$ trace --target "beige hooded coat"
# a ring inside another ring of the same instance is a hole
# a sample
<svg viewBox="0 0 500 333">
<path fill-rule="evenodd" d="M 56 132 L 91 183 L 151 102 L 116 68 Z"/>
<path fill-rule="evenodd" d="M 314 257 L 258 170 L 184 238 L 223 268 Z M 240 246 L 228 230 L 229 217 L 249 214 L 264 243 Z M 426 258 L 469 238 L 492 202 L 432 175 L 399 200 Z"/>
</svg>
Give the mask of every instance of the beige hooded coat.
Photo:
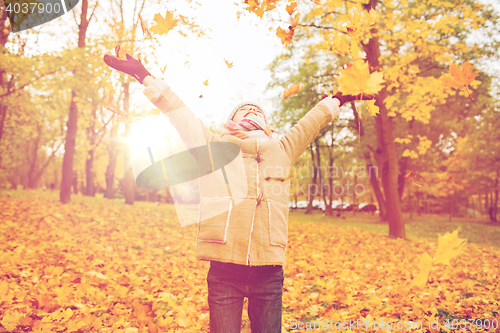
<svg viewBox="0 0 500 333">
<path fill-rule="evenodd" d="M 225 212 L 212 217 L 198 223 L 197 241 L 195 255 L 198 260 L 210 260 L 245 265 L 259 266 L 264 265 L 284 265 L 288 233 L 288 207 L 290 184 L 288 174 L 296 159 L 303 153 L 322 127 L 336 118 L 340 111 L 337 100 L 329 98 L 323 100 L 310 111 L 280 139 L 273 138 L 259 143 L 255 137 L 243 140 L 231 135 L 218 135 L 211 132 L 178 97 L 162 79 L 155 79 L 153 83 L 146 88 L 144 93 L 152 103 L 165 112 L 187 146 L 192 147 L 204 143 L 196 141 L 201 137 L 203 142 L 232 142 L 240 147 L 246 175 L 246 195 L 234 204 L 234 198 L 211 195 L 210 191 L 202 191 L 200 209 L 201 214 L 208 212 L 215 207 L 226 207 Z"/>
</svg>

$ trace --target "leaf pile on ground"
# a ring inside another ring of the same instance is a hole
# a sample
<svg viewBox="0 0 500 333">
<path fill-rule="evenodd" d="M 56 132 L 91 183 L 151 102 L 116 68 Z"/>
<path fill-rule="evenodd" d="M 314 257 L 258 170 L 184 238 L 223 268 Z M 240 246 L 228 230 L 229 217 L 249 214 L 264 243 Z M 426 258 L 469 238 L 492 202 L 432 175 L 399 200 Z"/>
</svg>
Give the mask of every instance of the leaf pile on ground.
<svg viewBox="0 0 500 333">
<path fill-rule="evenodd" d="M 209 310 L 207 301 L 206 276 L 209 264 L 195 260 L 196 225 L 180 228 L 173 206 L 146 204 L 128 206 L 97 198 L 93 204 L 75 203 L 65 205 L 44 198 L 26 199 L 0 197 L 0 332 L 168 332 L 208 332 Z M 439 320 L 441 330 L 446 319 L 467 318 L 499 319 L 498 314 L 500 295 L 498 263 L 500 252 L 497 248 L 466 244 L 450 266 L 439 264 L 432 267 L 427 286 L 410 288 L 411 280 L 418 275 L 420 258 L 424 252 L 435 255 L 438 239 L 395 240 L 370 232 L 332 225 L 295 222 L 292 218 L 289 222 L 289 243 L 285 268 L 283 326 L 286 331 L 293 330 L 293 322 L 331 321 L 342 322 L 364 318 L 372 322 L 424 322 Z M 245 313 L 242 326 L 248 327 L 248 318 Z M 352 331 L 372 331 L 360 326 Z"/>
</svg>

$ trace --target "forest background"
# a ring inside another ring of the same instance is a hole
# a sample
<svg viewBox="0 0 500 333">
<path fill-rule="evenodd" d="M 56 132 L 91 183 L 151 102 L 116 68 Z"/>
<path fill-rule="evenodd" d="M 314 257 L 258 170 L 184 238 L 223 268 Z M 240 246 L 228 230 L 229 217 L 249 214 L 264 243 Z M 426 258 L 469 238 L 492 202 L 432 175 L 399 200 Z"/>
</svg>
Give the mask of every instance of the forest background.
<svg viewBox="0 0 500 333">
<path fill-rule="evenodd" d="M 291 174 L 292 201 L 307 200 L 307 213 L 311 213 L 316 199 L 321 201 L 326 216 L 333 216 L 335 207 L 345 208 L 345 203 L 372 203 L 378 207 L 381 219 L 389 223 L 391 236 L 404 237 L 402 212 L 446 213 L 451 216 L 488 217 L 495 222 L 498 218 L 499 159 L 498 118 L 499 63 L 498 58 L 498 4 L 478 1 L 457 2 L 451 1 L 400 1 L 388 4 L 375 1 L 246 1 L 242 3 L 228 3 L 216 10 L 192 1 L 115 1 L 103 3 L 87 0 L 80 3 L 71 13 L 42 26 L 15 34 L 10 31 L 6 11 L 2 12 L 0 135 L 0 185 L 5 188 L 41 188 L 59 190 L 61 202 L 70 202 L 71 192 L 90 196 L 123 197 L 128 205 L 137 200 L 172 202 L 170 194 L 136 187 L 128 157 L 134 145 L 151 145 L 168 155 L 180 140 L 166 119 L 141 94 L 142 89 L 130 79 L 107 67 L 102 60 L 103 54 L 115 54 L 121 57 L 127 52 L 140 57 L 155 75 L 165 77 L 170 84 L 179 86 L 179 94 L 208 125 L 216 131 L 233 105 L 242 100 L 253 99 L 264 105 L 279 136 L 292 126 L 326 94 L 338 89 L 340 73 L 363 86 L 370 75 L 384 73 L 378 86 L 358 88 L 356 92 L 377 92 L 375 104 L 349 103 L 344 107 L 339 120 L 326 127 L 297 162 Z M 460 83 L 462 64 L 469 65 L 470 80 Z M 268 74 L 256 77 L 249 73 L 262 72 L 263 60 L 275 58 L 264 66 Z M 236 27 L 233 35 L 221 35 L 231 24 Z M 214 19 L 217 14 L 231 18 L 226 22 Z M 283 91 L 290 87 L 301 88 L 293 93 Z M 343 93 L 353 88 L 344 83 Z M 267 87 L 261 81 L 268 78 Z"/>
<path fill-rule="evenodd" d="M 140 189 L 135 183 L 129 156 L 135 148 L 150 145 L 161 154 L 174 154 L 180 142 L 165 117 L 146 100 L 137 81 L 107 67 L 101 58 L 108 53 L 123 58 L 126 52 L 140 58 L 155 76 L 164 78 L 205 123 L 217 132 L 234 104 L 247 99 L 259 101 L 267 111 L 276 135 L 281 136 L 326 95 L 336 92 L 375 95 L 374 101 L 346 103 L 337 121 L 324 127 L 287 176 L 291 182 L 291 206 L 306 200 L 306 222 L 316 221 L 314 205 L 323 205 L 325 219 L 335 219 L 345 204 L 369 203 L 378 206 L 378 219 L 388 226 L 388 239 L 374 252 L 371 234 L 322 226 L 318 251 L 305 236 L 315 228 L 307 224 L 291 225 L 289 257 L 294 263 L 286 269 L 309 288 L 307 292 L 286 282 L 288 318 L 293 314 L 305 320 L 330 313 L 347 319 L 344 304 L 353 304 L 357 314 L 368 311 L 351 291 L 369 290 L 373 308 L 369 315 L 388 316 L 387 300 L 398 303 L 408 291 L 402 282 L 375 276 L 386 289 L 350 288 L 316 280 L 300 247 L 319 252 L 312 258 L 340 258 L 355 271 L 369 269 L 371 254 L 381 255 L 386 250 L 409 266 L 420 261 L 419 270 L 400 272 L 393 266 L 390 272 L 424 286 L 431 271 L 454 295 L 443 296 L 438 284 L 430 294 L 413 294 L 410 301 L 389 308 L 406 321 L 431 309 L 426 318 L 453 318 L 452 313 L 472 318 L 483 310 L 491 317 L 497 316 L 498 298 L 487 286 L 496 282 L 496 270 L 489 264 L 498 258 L 495 250 L 472 246 L 451 271 L 431 266 L 426 250 L 439 261 L 446 245 L 415 241 L 425 252 L 419 259 L 406 243 L 405 222 L 418 215 L 445 214 L 450 219 L 486 220 L 497 226 L 500 165 L 500 87 L 498 3 L 480 0 L 379 1 L 375 0 L 287 1 L 279 0 L 228 2 L 217 8 L 194 1 L 82 0 L 70 14 L 22 33 L 11 33 L 6 11 L 8 1 L 0 0 L 0 187 L 4 189 L 33 189 L 57 192 L 59 204 L 50 205 L 37 200 L 35 206 L 2 198 L 3 275 L 0 285 L 1 306 L 8 310 L 0 323 L 5 328 L 51 325 L 73 331 L 93 330 L 98 324 L 124 328 L 130 323 L 112 321 L 97 304 L 110 306 L 102 290 L 108 290 L 131 309 L 113 307 L 114 313 L 128 312 L 141 327 L 154 321 L 156 329 L 173 325 L 173 310 L 176 328 L 207 324 L 199 283 L 191 292 L 177 288 L 175 293 L 139 289 L 145 277 L 153 274 L 148 265 L 160 262 L 157 256 L 170 257 L 161 265 L 174 276 L 179 270 L 172 257 L 184 266 L 185 285 L 198 278 L 201 264 L 194 264 L 184 253 L 193 250 L 183 242 L 195 237 L 176 224 L 170 191 Z M 145 258 L 138 267 L 128 261 L 134 274 L 114 271 L 111 262 L 95 258 L 85 274 L 64 272 L 58 261 L 63 247 L 82 263 L 88 261 L 74 249 L 70 228 L 82 228 L 77 242 L 107 256 L 122 246 L 124 258 Z M 43 250 L 54 255 L 54 266 L 47 266 L 16 243 L 16 237 L 39 250 L 39 231 L 49 237 L 61 237 L 61 242 Z M 45 285 L 58 284 L 60 273 L 65 287 L 55 296 L 27 278 L 39 265 Z M 96 299 L 91 312 L 77 312 L 89 305 L 75 303 L 78 286 L 85 287 L 86 299 Z M 82 204 L 80 194 L 106 202 L 99 214 Z M 158 241 L 156 228 L 166 228 L 173 236 L 152 250 L 148 244 Z M 364 258 L 341 252 L 347 245 L 364 244 Z M 137 245 L 124 249 L 136 227 L 127 223 L 132 215 L 142 231 L 132 242 Z M 88 231 L 117 244 L 104 247 L 94 244 L 96 235 L 85 238 Z M 25 282 L 38 291 L 35 298 L 22 294 Z M 458 235 L 453 235 L 454 254 L 445 253 L 444 264 L 457 254 Z M 183 293 L 194 292 L 195 306 L 183 302 Z M 329 232 L 339 235 L 340 246 L 331 248 Z M 163 310 L 148 303 L 152 294 L 166 306 Z M 56 232 L 53 223 L 62 219 L 73 221 Z M 157 211 L 142 205 L 144 201 L 158 202 Z M 323 266 L 325 276 L 332 273 L 333 262 Z M 322 299 L 333 289 L 338 300 Z M 235 34 L 217 40 L 221 30 Z M 356 276 L 370 285 L 370 274 Z M 343 269 L 342 284 L 351 279 Z M 26 268 L 20 272 L 16 266 L 22 261 Z M 23 306 L 35 312 L 22 314 Z M 267 74 L 254 77 L 264 67 Z M 109 270 L 107 277 L 96 270 Z M 158 281 L 175 283 L 160 276 Z M 401 308 L 412 310 L 403 316 Z M 73 305 L 59 308 L 66 301 Z M 455 296 L 465 298 L 457 304 Z M 155 220 L 161 212 L 163 221 Z"/>
</svg>

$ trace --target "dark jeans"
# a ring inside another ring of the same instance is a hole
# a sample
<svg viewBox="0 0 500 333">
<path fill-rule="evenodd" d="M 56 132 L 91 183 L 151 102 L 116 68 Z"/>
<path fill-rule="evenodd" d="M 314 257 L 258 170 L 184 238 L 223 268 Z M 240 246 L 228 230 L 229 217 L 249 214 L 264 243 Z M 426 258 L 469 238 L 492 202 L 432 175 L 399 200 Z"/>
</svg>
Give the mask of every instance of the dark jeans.
<svg viewBox="0 0 500 333">
<path fill-rule="evenodd" d="M 252 333 L 281 333 L 283 283 L 284 279 L 282 266 L 248 266 L 212 261 L 207 277 L 208 289 L 208 301 L 210 309 L 210 333 L 240 333 L 244 298 L 249 298 L 248 315 L 250 319 Z"/>
</svg>

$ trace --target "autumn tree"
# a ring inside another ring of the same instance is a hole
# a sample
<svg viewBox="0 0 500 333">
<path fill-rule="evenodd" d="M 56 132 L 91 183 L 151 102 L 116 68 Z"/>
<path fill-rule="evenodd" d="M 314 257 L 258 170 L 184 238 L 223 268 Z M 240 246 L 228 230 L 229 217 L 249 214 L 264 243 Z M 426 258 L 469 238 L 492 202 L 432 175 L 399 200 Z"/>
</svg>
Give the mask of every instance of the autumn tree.
<svg viewBox="0 0 500 333">
<path fill-rule="evenodd" d="M 489 193 L 493 193 L 493 199 L 488 208 L 491 221 L 498 222 L 498 201 L 500 186 L 500 134 L 498 130 L 500 123 L 500 112 L 497 104 L 485 109 L 481 116 L 477 117 L 474 122 L 473 129 L 463 138 L 458 140 L 457 151 L 454 160 L 467 170 L 464 176 L 464 179 L 475 185 L 477 193 L 484 188 Z"/>
<path fill-rule="evenodd" d="M 75 152 L 77 129 L 78 131 L 78 108 L 77 104 L 78 98 L 78 88 L 82 84 L 77 82 L 84 79 L 86 73 L 84 65 L 82 68 L 74 70 L 73 75 L 77 79 L 73 81 L 71 92 L 71 101 L 70 101 L 66 135 L 64 146 L 65 150 L 62 168 L 62 175 L 60 191 L 60 201 L 63 203 L 69 203 L 71 199 L 71 190 L 74 174 L 73 163 Z M 78 49 L 75 53 L 80 55 L 80 60 L 84 51 L 86 45 L 87 31 L 95 10 L 97 8 L 98 0 L 90 7 L 88 0 L 82 0 L 80 19 L 78 23 Z"/>
<path fill-rule="evenodd" d="M 370 73 L 383 72 L 384 87 L 377 93 L 375 105 L 380 109 L 376 118 L 377 148 L 381 155 L 379 168 L 381 172 L 389 225 L 389 237 L 405 237 L 398 187 L 399 174 L 398 157 L 395 141 L 393 119 L 397 116 L 426 123 L 437 106 L 444 103 L 447 97 L 452 91 L 444 85 L 441 79 L 428 74 L 436 64 L 446 66 L 464 57 L 471 59 L 479 57 L 479 47 L 465 41 L 472 31 L 485 26 L 486 20 L 492 18 L 491 9 L 474 1 L 455 2 L 447 0 L 431 1 L 397 1 L 381 2 L 377 0 L 357 1 L 330 0 L 323 3 L 317 2 L 307 14 L 297 21 L 294 10 L 288 10 L 292 24 L 287 32 L 280 28 L 276 32 L 284 44 L 289 44 L 297 31 L 302 30 L 310 37 L 309 49 L 313 49 L 320 53 L 349 55 L 354 61 L 364 59 L 369 65 Z M 279 8 L 278 4 L 285 1 L 265 1 L 261 2 L 249 1 L 246 9 L 260 16 L 265 12 Z M 341 87 L 348 94 L 346 87 Z M 363 90 L 368 93 L 369 87 Z"/>
</svg>

